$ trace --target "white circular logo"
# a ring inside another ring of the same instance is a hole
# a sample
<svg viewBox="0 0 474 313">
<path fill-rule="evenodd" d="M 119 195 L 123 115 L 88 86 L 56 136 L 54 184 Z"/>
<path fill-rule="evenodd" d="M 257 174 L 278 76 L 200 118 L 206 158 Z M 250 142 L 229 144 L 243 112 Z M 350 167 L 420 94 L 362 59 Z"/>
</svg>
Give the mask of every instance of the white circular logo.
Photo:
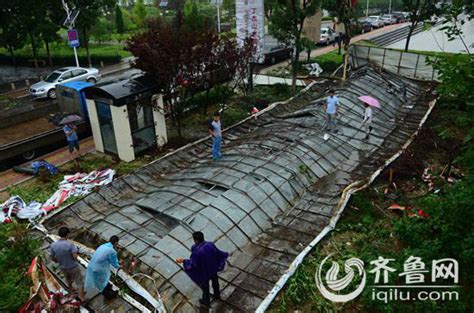
<svg viewBox="0 0 474 313">
<path fill-rule="evenodd" d="M 318 289 L 325 298 L 334 302 L 346 302 L 354 299 L 363 292 L 366 282 L 366 273 L 364 269 L 364 262 L 357 258 L 351 258 L 346 261 L 344 265 L 344 268 L 346 275 L 338 280 L 339 268 L 339 264 L 333 261 L 330 269 L 326 272 L 325 280 L 327 284 L 327 289 L 322 280 L 322 275 L 321 274 L 323 266 L 328 258 L 332 256 L 332 254 L 330 254 L 322 261 L 315 276 L 316 284 Z M 340 292 L 348 286 L 353 280 L 356 274 L 353 268 L 357 270 L 358 275 L 361 276 L 361 282 L 355 290 L 347 294 L 344 294 Z M 330 290 L 336 291 L 337 293 L 330 292 Z"/>
</svg>

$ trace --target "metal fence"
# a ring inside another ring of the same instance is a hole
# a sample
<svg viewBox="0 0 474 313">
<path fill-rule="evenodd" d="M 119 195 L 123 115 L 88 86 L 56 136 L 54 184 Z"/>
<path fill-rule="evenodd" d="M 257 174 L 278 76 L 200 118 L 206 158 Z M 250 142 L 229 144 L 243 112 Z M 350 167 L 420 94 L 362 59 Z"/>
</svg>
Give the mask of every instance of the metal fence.
<svg viewBox="0 0 474 313">
<path fill-rule="evenodd" d="M 434 69 L 432 65 L 427 62 L 428 58 L 435 59 L 436 57 L 430 57 L 426 55 L 378 47 L 354 44 L 349 47 L 349 62 L 352 68 L 355 69 L 359 68 L 369 63 L 373 63 L 391 72 L 410 78 L 421 80 L 430 80 L 428 81 L 438 80 L 439 76 L 438 71 Z"/>
</svg>

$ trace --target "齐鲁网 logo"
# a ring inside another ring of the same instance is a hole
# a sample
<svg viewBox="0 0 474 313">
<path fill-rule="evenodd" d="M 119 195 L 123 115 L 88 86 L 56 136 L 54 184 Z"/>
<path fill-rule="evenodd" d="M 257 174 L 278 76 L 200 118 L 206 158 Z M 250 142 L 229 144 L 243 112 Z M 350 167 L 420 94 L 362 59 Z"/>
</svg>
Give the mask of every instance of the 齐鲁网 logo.
<svg viewBox="0 0 474 313">
<path fill-rule="evenodd" d="M 315 276 L 317 288 L 325 298 L 334 302 L 346 302 L 354 299 L 361 294 L 364 289 L 366 281 L 366 274 L 364 268 L 364 262 L 357 258 L 351 258 L 346 261 L 344 265 L 345 276 L 341 278 L 338 278 L 340 268 L 337 262 L 333 261 L 331 267 L 327 272 L 325 276 L 326 287 L 322 279 L 322 273 L 323 267 L 328 258 L 333 254 L 329 254 L 321 263 Z M 353 292 L 345 293 L 342 291 L 347 288 L 356 277 L 361 277 L 360 282 Z"/>
</svg>

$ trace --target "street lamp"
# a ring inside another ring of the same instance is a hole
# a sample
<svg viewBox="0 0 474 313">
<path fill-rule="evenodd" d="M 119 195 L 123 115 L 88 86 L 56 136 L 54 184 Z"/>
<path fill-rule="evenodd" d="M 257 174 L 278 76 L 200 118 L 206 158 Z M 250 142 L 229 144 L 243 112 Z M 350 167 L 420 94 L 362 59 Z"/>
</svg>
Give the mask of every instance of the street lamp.
<svg viewBox="0 0 474 313">
<path fill-rule="evenodd" d="M 65 0 L 62 0 L 63 7 L 66 12 L 66 18 L 64 22 L 64 25 L 68 25 L 68 38 L 69 36 L 69 31 L 73 30 L 74 26 L 74 23 L 79 13 L 79 11 L 74 10 L 74 5 L 71 12 Z M 79 62 L 77 52 L 76 45 L 72 45 L 74 52 L 75 59 L 76 63 L 76 66 L 79 67 Z M 76 35 L 77 37 L 77 33 L 76 31 Z M 77 38 L 74 39 L 77 40 Z"/>
<path fill-rule="evenodd" d="M 220 19 L 220 6 L 222 5 L 223 1 L 224 0 L 211 0 L 211 4 L 215 6 L 216 6 L 217 12 L 217 30 L 219 34 L 221 30 Z"/>
</svg>

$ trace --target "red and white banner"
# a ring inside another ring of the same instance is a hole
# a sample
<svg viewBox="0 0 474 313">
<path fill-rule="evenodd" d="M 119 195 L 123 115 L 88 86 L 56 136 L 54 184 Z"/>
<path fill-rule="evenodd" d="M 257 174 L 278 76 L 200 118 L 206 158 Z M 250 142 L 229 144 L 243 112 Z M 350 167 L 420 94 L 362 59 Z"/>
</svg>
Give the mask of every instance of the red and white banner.
<svg viewBox="0 0 474 313">
<path fill-rule="evenodd" d="M 236 0 L 236 18 L 237 40 L 242 46 L 247 38 L 251 38 L 255 53 L 254 54 L 254 62 L 259 63 L 263 63 L 264 45 L 264 37 L 265 33 L 264 24 L 264 0 Z"/>
</svg>

